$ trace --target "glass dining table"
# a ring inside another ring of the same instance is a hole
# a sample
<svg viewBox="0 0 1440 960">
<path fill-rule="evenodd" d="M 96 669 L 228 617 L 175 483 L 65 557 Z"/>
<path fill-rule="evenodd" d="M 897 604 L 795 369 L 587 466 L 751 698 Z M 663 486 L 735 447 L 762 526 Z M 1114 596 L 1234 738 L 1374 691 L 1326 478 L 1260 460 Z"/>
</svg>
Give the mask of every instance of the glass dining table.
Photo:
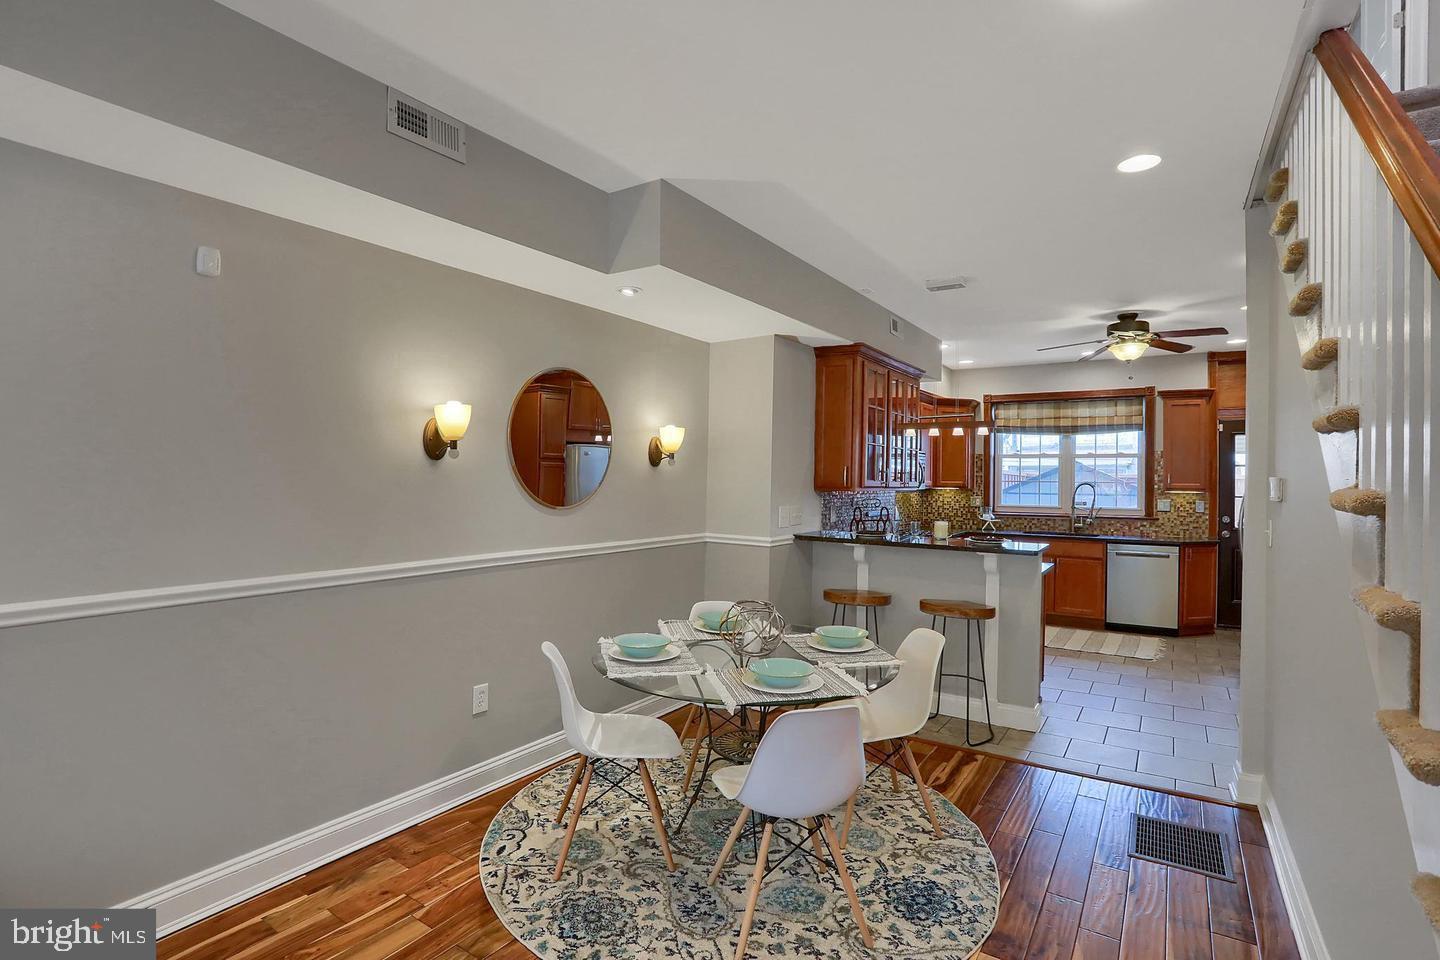
<svg viewBox="0 0 1440 960">
<path fill-rule="evenodd" d="M 700 748 L 705 754 L 683 813 L 671 829 L 680 830 L 699 798 L 716 759 L 734 763 L 749 763 L 775 709 L 803 708 L 855 697 L 854 693 L 839 694 L 822 689 L 811 694 L 798 694 L 782 703 L 740 703 L 732 713 L 710 673 L 741 666 L 741 658 L 728 641 L 718 638 L 694 641 L 671 640 L 684 643 L 705 673 L 685 675 L 609 676 L 606 658 L 599 648 L 592 657 L 592 667 L 612 682 L 644 694 L 697 705 L 702 719 L 698 743 L 690 753 L 686 771 L 686 785 L 691 781 Z M 884 686 L 898 675 L 900 663 L 848 665 L 831 657 L 825 664 L 838 666 L 871 692 Z M 810 627 L 790 625 L 780 645 L 767 656 L 813 660 L 805 652 L 812 633 Z"/>
</svg>

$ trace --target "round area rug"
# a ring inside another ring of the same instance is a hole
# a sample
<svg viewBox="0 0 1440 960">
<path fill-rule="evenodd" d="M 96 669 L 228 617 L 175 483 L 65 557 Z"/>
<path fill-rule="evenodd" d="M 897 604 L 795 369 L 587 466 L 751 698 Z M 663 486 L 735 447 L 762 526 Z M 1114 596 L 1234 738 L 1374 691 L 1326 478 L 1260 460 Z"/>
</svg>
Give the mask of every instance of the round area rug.
<svg viewBox="0 0 1440 960">
<path fill-rule="evenodd" d="M 638 803 L 614 790 L 584 813 L 560 882 L 551 879 L 565 829 L 553 822 L 575 764 L 559 767 L 521 790 L 495 817 L 483 841 L 478 866 L 490 904 L 512 934 L 536 955 L 557 960 L 615 960 L 619 958 L 731 960 L 754 864 L 753 845 L 743 839 L 714 888 L 705 882 L 740 808 L 708 785 L 682 829 L 669 836 L 677 872 L 667 872 L 637 775 L 625 784 L 643 799 Z M 931 792 L 944 837 L 935 839 L 912 781 L 902 777 L 900 793 L 892 793 L 884 771 L 868 779 L 857 802 L 846 854 L 876 946 L 873 952 L 864 946 L 835 872 L 796 852 L 770 874 L 763 885 L 747 950 L 747 956 L 859 960 L 866 958 L 926 958 L 930 960 L 966 960 L 993 928 L 1000 897 L 995 861 L 978 827 L 939 794 Z M 683 811 L 683 760 L 651 764 L 662 805 L 672 821 Z M 791 848 L 777 837 L 802 838 L 795 824 L 783 824 L 772 844 L 771 864 Z M 843 818 L 843 807 L 831 814 L 838 834 Z M 591 797 L 604 786 L 596 776 Z"/>
</svg>

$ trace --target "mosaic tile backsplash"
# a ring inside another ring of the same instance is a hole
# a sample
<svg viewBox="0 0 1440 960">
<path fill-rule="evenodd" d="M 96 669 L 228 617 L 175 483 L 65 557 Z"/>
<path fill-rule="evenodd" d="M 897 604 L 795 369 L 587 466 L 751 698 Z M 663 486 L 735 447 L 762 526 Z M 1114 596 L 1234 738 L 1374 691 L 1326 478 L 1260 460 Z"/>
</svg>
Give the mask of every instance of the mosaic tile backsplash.
<svg viewBox="0 0 1440 960">
<path fill-rule="evenodd" d="M 848 529 L 857 498 L 876 499 L 900 522 L 919 521 L 926 529 L 936 520 L 946 520 L 957 533 L 981 528 L 979 492 L 945 487 L 916 491 L 876 491 L 820 493 L 822 529 Z M 1196 512 L 1196 503 L 1207 499 L 1202 493 L 1164 492 L 1159 483 L 1163 473 L 1163 454 L 1157 452 L 1155 467 L 1156 497 L 1171 500 L 1172 510 L 1152 518 L 1106 517 L 1102 509 L 1089 531 L 1094 534 L 1181 540 L 1203 540 L 1209 538 L 1209 514 Z M 1069 528 L 1069 517 L 1031 516 L 1002 516 L 996 522 L 1001 529 L 1046 532 L 1066 532 Z M 981 476 L 980 462 L 977 457 L 975 476 Z"/>
</svg>

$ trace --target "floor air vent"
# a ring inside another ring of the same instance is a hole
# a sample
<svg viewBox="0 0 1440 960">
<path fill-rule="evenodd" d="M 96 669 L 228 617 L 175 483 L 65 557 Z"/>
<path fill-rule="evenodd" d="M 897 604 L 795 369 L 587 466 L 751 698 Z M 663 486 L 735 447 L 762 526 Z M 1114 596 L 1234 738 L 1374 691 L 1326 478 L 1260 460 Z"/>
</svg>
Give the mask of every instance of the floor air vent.
<svg viewBox="0 0 1440 960">
<path fill-rule="evenodd" d="M 1202 874 L 1235 883 L 1226 837 L 1220 833 L 1135 813 L 1130 856 L 1137 858 Z"/>
<path fill-rule="evenodd" d="M 432 150 L 460 163 L 466 163 L 466 137 L 464 124 L 393 88 L 388 88 L 387 130 L 392 133 Z"/>
</svg>

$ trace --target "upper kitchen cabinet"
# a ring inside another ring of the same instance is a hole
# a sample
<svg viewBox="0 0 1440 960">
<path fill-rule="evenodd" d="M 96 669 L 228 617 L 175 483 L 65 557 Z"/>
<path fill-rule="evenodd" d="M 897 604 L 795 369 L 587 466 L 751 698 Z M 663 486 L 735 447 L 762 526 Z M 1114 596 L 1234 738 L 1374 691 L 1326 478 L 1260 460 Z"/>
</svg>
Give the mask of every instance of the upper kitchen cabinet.
<svg viewBox="0 0 1440 960">
<path fill-rule="evenodd" d="M 1224 351 L 1208 353 L 1208 368 L 1209 386 L 1214 392 L 1217 415 L 1220 420 L 1244 419 L 1246 408 L 1246 355 L 1244 351 Z"/>
<path fill-rule="evenodd" d="M 975 454 L 971 431 L 963 430 L 957 435 L 952 428 L 942 428 L 939 436 L 929 438 L 928 484 L 933 487 L 970 489 L 972 485 Z M 936 415 L 972 419 L 976 417 L 979 405 L 978 401 L 969 399 L 936 398 Z"/>
<path fill-rule="evenodd" d="M 1217 426 L 1214 391 L 1206 389 L 1160 391 L 1163 422 L 1163 459 L 1164 465 L 1163 488 L 1168 491 L 1208 493 L 1214 481 L 1217 443 Z"/>
<path fill-rule="evenodd" d="M 815 490 L 836 491 L 876 488 L 913 488 L 923 485 L 924 460 L 921 453 L 922 431 L 912 427 L 920 412 L 919 382 L 922 371 L 864 344 L 816 348 Z"/>
</svg>

